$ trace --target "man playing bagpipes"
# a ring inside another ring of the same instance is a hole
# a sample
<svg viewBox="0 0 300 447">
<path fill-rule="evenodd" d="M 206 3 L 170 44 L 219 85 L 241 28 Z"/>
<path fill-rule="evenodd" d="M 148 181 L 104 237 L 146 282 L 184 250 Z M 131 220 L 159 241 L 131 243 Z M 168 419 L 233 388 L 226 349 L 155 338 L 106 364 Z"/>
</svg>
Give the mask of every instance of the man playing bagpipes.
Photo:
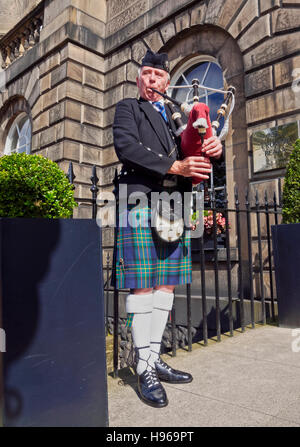
<svg viewBox="0 0 300 447">
<path fill-rule="evenodd" d="M 184 157 L 181 152 L 180 137 L 176 137 L 176 129 L 169 107 L 165 107 L 161 96 L 152 90 L 152 87 L 163 94 L 169 86 L 169 68 L 167 54 L 158 54 L 148 50 L 142 62 L 136 82 L 140 95 L 139 99 L 130 98 L 120 101 L 116 107 L 113 129 L 115 150 L 119 159 L 123 164 L 118 182 L 120 211 L 118 217 L 114 256 L 115 274 L 115 285 L 118 289 L 129 288 L 130 292 L 126 299 L 127 322 L 131 327 L 133 340 L 137 353 L 138 390 L 142 401 L 154 407 L 164 407 L 169 403 L 161 381 L 172 383 L 187 383 L 192 381 L 192 376 L 188 373 L 173 369 L 160 358 L 160 350 L 163 333 L 173 304 L 175 285 L 191 283 L 192 277 L 190 238 L 190 231 L 186 229 L 176 241 L 166 242 L 157 235 L 151 225 L 151 194 L 176 191 L 181 194 L 192 189 L 191 177 L 200 181 L 208 179 L 211 168 L 210 158 L 219 159 L 222 153 L 221 141 L 215 135 L 207 139 L 202 148 L 205 155 Z M 137 204 L 137 198 L 140 202 L 140 206 L 132 206 Z M 125 199 L 126 206 L 121 205 Z M 134 194 L 135 201 L 131 201 Z"/>
</svg>

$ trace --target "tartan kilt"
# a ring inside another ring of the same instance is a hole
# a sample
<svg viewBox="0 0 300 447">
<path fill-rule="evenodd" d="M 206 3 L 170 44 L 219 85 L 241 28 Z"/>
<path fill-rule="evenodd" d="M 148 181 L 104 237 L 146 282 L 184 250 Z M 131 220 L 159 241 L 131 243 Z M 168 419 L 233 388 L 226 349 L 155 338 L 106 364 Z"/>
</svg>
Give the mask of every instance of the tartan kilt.
<svg viewBox="0 0 300 447">
<path fill-rule="evenodd" d="M 114 253 L 114 263 L 115 269 L 112 280 L 113 285 L 118 289 L 127 288 L 151 288 L 161 285 L 176 285 L 190 283 L 192 282 L 191 243 L 190 234 L 190 230 L 185 230 L 184 234 L 178 241 L 171 243 L 166 243 L 160 240 L 152 230 L 151 225 L 151 207 L 147 207 L 134 209 L 130 206 L 119 215 L 118 224 L 116 231 Z"/>
</svg>

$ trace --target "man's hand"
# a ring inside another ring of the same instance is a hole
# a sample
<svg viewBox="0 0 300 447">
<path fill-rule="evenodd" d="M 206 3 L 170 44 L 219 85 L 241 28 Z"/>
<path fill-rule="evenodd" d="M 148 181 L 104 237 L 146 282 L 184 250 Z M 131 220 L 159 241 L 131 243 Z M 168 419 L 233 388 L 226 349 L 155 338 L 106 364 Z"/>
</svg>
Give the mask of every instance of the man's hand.
<svg viewBox="0 0 300 447">
<path fill-rule="evenodd" d="M 202 148 L 203 152 L 209 157 L 212 157 L 218 159 L 221 157 L 222 153 L 222 144 L 218 137 L 214 136 L 213 136 L 205 140 L 204 140 Z"/>
<path fill-rule="evenodd" d="M 208 179 L 209 177 L 207 174 L 211 173 L 211 164 L 209 158 L 201 156 L 191 156 L 184 159 L 180 161 L 178 160 L 173 163 L 168 172 L 169 174 L 173 174 L 180 175 L 186 177 L 194 177 L 199 179 L 199 181 Z"/>
</svg>

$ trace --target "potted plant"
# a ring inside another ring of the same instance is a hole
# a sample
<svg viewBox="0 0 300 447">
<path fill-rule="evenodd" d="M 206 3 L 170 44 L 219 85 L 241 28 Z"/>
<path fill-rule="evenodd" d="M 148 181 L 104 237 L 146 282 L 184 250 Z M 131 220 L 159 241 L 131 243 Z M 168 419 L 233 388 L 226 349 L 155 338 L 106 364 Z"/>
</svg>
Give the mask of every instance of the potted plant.
<svg viewBox="0 0 300 447">
<path fill-rule="evenodd" d="M 283 191 L 283 206 L 282 211 L 283 215 L 282 224 L 272 226 L 272 234 L 274 254 L 275 273 L 277 294 L 279 326 L 298 328 L 300 327 L 300 278 L 299 274 L 300 258 L 300 139 L 298 139 L 294 145 L 294 149 L 290 157 L 289 163 L 287 167 Z"/>
<path fill-rule="evenodd" d="M 107 426 L 107 404 L 104 317 L 102 289 L 101 241 L 100 230 L 94 219 L 70 219 L 76 204 L 73 190 L 64 173 L 57 164 L 39 155 L 27 155 L 23 153 L 0 157 L 0 326 L 6 333 L 6 350 L 1 353 L 0 378 L 0 410 L 0 421 L 6 426 Z"/>
<path fill-rule="evenodd" d="M 204 218 L 204 232 L 203 236 L 204 242 L 204 246 L 207 248 L 214 248 L 213 231 L 213 210 L 203 210 Z M 222 213 L 218 212 L 216 214 L 216 222 L 217 244 L 218 248 L 225 246 L 225 240 L 226 222 L 225 218 Z"/>
<path fill-rule="evenodd" d="M 208 250 L 210 251 L 214 249 L 213 221 L 213 210 L 203 210 L 203 244 L 204 250 Z M 217 244 L 217 248 L 224 248 L 226 244 L 226 222 L 225 218 L 222 213 L 218 212 L 216 214 L 216 222 Z M 199 244 L 197 238 L 192 238 L 191 243 L 193 253 L 198 253 L 199 249 Z M 191 220 L 191 225 L 196 226 L 199 222 L 199 211 L 192 213 Z"/>
</svg>

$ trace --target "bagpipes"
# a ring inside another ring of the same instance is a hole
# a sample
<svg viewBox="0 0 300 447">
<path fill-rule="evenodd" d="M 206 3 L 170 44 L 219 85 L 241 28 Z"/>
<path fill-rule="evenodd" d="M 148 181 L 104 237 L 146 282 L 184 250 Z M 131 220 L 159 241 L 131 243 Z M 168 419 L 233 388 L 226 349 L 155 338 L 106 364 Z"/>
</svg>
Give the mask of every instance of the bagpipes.
<svg viewBox="0 0 300 447">
<path fill-rule="evenodd" d="M 223 128 L 219 136 L 220 140 L 226 137 L 229 126 L 229 119 L 234 107 L 234 102 L 235 88 L 231 85 L 227 91 L 207 87 L 200 85 L 199 80 L 194 78 L 192 85 L 180 86 L 174 86 L 169 88 L 193 88 L 193 104 L 179 102 L 167 95 L 152 88 L 153 90 L 164 98 L 170 109 L 172 114 L 172 118 L 177 128 L 176 135 L 181 137 L 181 147 L 184 157 L 201 155 L 205 155 L 202 150 L 204 140 L 216 134 L 219 127 L 221 118 L 225 116 L 230 100 L 231 106 L 226 118 Z M 222 93 L 226 95 L 222 104 L 217 112 L 217 118 L 211 123 L 209 114 L 210 110 L 206 104 L 199 102 L 199 88 L 210 90 Z M 208 182 L 204 180 L 204 200 L 209 201 L 208 186 Z M 184 125 L 182 119 L 181 113 L 175 109 L 174 104 L 188 117 L 188 123 Z M 200 183 L 198 178 L 191 178 L 194 185 Z"/>
</svg>

